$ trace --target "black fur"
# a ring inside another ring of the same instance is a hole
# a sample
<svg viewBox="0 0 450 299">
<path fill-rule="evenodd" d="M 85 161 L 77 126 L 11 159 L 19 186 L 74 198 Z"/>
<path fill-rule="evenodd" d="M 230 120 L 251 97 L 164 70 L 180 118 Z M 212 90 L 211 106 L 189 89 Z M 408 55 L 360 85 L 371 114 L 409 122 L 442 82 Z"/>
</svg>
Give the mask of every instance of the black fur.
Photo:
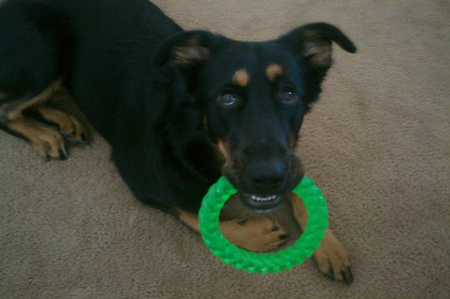
<svg viewBox="0 0 450 299">
<path fill-rule="evenodd" d="M 331 64 L 326 59 L 316 60 L 335 41 L 348 52 L 356 52 L 353 43 L 336 27 L 323 23 L 309 24 L 299 28 L 276 40 L 256 43 L 235 41 L 206 31 L 184 31 L 152 4 L 145 0 L 37 0 L 10 0 L 0 6 L 0 92 L 7 96 L 0 105 L 9 99 L 39 94 L 54 80 L 63 76 L 65 85 L 91 123 L 113 147 L 112 155 L 120 173 L 138 199 L 163 209 L 173 206 L 192 212 L 197 212 L 202 198 L 211 184 L 224 173 L 243 194 L 269 195 L 286 193 L 292 190 L 303 176 L 301 164 L 293 152 L 303 117 L 320 93 L 320 85 Z M 237 86 L 231 79 L 236 71 L 244 68 L 251 75 L 247 86 Z M 266 69 L 271 63 L 282 67 L 282 74 L 272 81 L 267 77 Z M 218 142 L 223 142 L 229 155 L 227 161 L 217 146 Z M 223 99 L 236 99 L 234 104 L 225 107 Z M 253 204 L 254 208 L 264 209 L 271 206 Z M 282 99 L 289 95 L 294 95 L 291 102 Z"/>
</svg>

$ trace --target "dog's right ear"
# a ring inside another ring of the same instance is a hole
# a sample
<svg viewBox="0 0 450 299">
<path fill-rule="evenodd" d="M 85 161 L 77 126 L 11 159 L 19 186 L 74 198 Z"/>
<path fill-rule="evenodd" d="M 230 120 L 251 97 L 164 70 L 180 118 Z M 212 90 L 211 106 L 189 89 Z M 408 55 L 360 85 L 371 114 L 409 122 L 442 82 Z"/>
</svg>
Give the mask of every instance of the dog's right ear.
<svg viewBox="0 0 450 299">
<path fill-rule="evenodd" d="M 168 38 L 160 45 L 152 59 L 152 65 L 155 67 L 160 67 L 171 61 L 183 69 L 190 70 L 198 69 L 205 60 L 209 58 L 212 44 L 218 37 L 210 32 L 198 30 L 196 31 L 186 31 L 175 35 Z"/>
</svg>

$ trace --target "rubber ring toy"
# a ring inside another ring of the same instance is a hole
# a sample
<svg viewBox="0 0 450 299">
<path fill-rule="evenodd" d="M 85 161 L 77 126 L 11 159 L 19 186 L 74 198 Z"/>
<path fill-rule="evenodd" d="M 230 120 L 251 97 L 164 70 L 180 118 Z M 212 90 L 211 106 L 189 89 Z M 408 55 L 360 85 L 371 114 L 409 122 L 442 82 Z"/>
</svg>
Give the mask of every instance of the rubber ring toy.
<svg viewBox="0 0 450 299">
<path fill-rule="evenodd" d="M 253 253 L 239 248 L 227 240 L 220 231 L 219 224 L 219 214 L 224 204 L 233 194 L 237 192 L 223 175 L 214 185 L 212 185 L 204 198 L 199 213 L 199 225 L 203 240 L 212 253 L 222 260 L 224 263 L 232 266 L 239 270 L 246 270 L 247 272 L 264 274 L 271 273 L 277 273 L 281 271 L 290 269 L 294 266 L 301 264 L 306 259 L 310 257 L 319 246 L 321 241 L 325 235 L 325 231 L 328 225 L 328 212 L 326 206 L 326 201 L 321 191 L 310 178 L 304 177 L 298 186 L 293 190 L 303 201 L 308 213 L 308 220 L 305 230 L 295 244 L 287 248 L 274 253 Z"/>
</svg>

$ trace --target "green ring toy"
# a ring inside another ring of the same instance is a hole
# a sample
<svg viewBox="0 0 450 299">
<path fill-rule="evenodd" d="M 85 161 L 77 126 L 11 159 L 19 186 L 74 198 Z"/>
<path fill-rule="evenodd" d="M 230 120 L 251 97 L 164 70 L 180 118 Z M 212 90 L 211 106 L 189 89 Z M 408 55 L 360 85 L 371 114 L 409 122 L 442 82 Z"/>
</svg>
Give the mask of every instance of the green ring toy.
<svg viewBox="0 0 450 299">
<path fill-rule="evenodd" d="M 228 200 L 230 196 L 237 192 L 223 175 L 215 184 L 211 186 L 207 194 L 204 198 L 199 212 L 200 230 L 205 244 L 209 247 L 213 254 L 220 258 L 223 262 L 232 266 L 240 270 L 245 270 L 251 273 L 277 273 L 283 270 L 291 269 L 293 266 L 301 264 L 305 259 L 310 257 L 319 246 L 321 241 L 324 237 L 326 229 L 328 225 L 328 212 L 326 206 L 326 201 L 321 191 L 310 178 L 304 177 L 300 184 L 292 191 L 302 198 L 308 213 L 308 221 L 305 230 L 299 239 L 292 246 L 274 253 L 258 254 L 241 249 L 237 247 L 226 239 L 221 232 L 219 226 L 219 215 L 224 203 Z"/>
</svg>

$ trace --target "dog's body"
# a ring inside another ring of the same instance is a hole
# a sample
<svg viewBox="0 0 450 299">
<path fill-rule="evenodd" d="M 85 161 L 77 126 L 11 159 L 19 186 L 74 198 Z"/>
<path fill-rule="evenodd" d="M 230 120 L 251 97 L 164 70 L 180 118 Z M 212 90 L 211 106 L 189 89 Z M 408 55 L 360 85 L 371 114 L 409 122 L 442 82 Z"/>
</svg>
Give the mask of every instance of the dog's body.
<svg viewBox="0 0 450 299">
<path fill-rule="evenodd" d="M 291 200 L 295 216 L 301 227 L 305 228 L 307 215 L 301 200 L 290 192 L 304 176 L 300 161 L 293 153 L 303 117 L 320 93 L 320 85 L 331 64 L 331 42 L 337 42 L 345 51 L 356 52 L 353 43 L 335 27 L 322 23 L 305 25 L 274 41 L 262 42 L 239 42 L 204 31 L 184 31 L 147 0 L 59 0 L 10 0 L 0 6 L 0 128 L 29 141 L 43 158 L 67 158 L 66 141 L 86 142 L 89 134 L 81 121 L 58 108 L 58 100 L 73 97 L 91 124 L 112 145 L 112 156 L 120 173 L 138 199 L 173 214 L 193 229 L 198 230 L 197 213 L 206 190 L 223 174 L 238 190 L 244 203 L 255 211 L 275 208 L 285 194 Z M 225 236 L 240 247 L 255 251 L 272 250 L 284 243 L 285 232 L 266 218 L 241 223 L 236 220 L 220 222 Z M 353 279 L 345 251 L 329 230 L 315 257 L 321 272 L 349 284 Z"/>
</svg>

